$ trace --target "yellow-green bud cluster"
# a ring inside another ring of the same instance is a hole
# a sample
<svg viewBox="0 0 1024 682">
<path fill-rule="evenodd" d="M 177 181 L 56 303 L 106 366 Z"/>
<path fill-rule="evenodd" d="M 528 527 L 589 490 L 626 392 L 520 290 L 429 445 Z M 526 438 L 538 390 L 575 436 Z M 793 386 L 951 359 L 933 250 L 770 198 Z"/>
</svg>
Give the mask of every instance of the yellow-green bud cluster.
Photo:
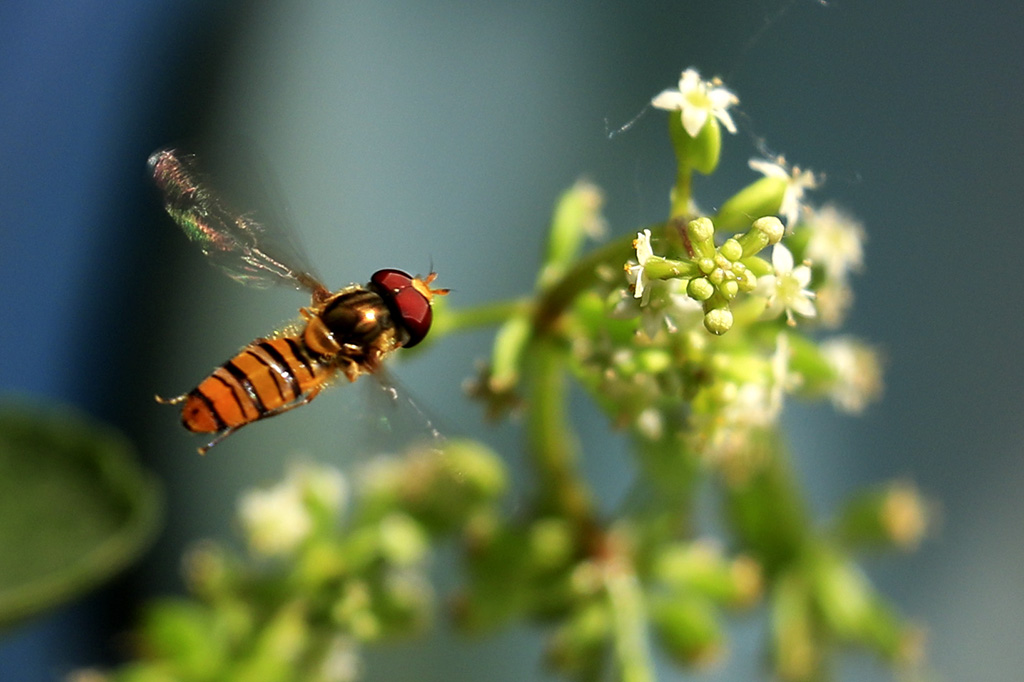
<svg viewBox="0 0 1024 682">
<path fill-rule="evenodd" d="M 691 221 L 687 226 L 686 232 L 698 274 L 687 282 L 687 294 L 704 305 L 704 325 L 712 334 L 721 334 L 732 328 L 733 316 L 728 304 L 740 293 L 750 293 L 756 288 L 758 275 L 765 274 L 767 263 L 755 255 L 765 247 L 779 242 L 784 234 L 784 227 L 777 217 L 763 217 L 755 221 L 746 233 L 726 240 L 716 248 L 714 241 L 715 227 L 710 218 L 702 217 Z"/>
</svg>

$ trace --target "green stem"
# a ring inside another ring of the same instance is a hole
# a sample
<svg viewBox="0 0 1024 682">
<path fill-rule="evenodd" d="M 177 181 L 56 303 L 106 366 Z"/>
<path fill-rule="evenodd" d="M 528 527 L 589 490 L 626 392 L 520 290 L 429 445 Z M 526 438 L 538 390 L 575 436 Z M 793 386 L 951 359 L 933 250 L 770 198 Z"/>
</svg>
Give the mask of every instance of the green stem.
<svg viewBox="0 0 1024 682">
<path fill-rule="evenodd" d="M 620 269 L 630 257 L 635 255 L 632 245 L 634 235 L 625 235 L 591 252 L 578 261 L 565 275 L 541 294 L 534 310 L 534 327 L 536 336 L 543 336 L 550 333 L 555 323 L 580 293 L 594 285 L 599 279 L 599 268 L 604 265 Z M 663 225 L 651 226 L 652 231 L 663 228 Z"/>
<path fill-rule="evenodd" d="M 530 349 L 527 426 L 530 448 L 541 479 L 540 504 L 542 513 L 556 513 L 573 520 L 581 531 L 588 532 L 593 528 L 593 504 L 591 494 L 578 470 L 577 463 L 578 458 L 576 437 L 569 426 L 567 418 L 567 384 L 561 354 L 549 341 L 535 340 Z"/>
<path fill-rule="evenodd" d="M 760 468 L 747 474 L 742 481 L 726 482 L 726 505 L 731 527 L 744 551 L 751 552 L 760 560 L 769 579 L 788 567 L 796 560 L 812 537 L 813 528 L 797 479 L 780 434 L 767 429 L 758 436 L 753 437 L 750 446 L 755 452 L 751 453 L 752 460 L 761 462 Z"/>
<path fill-rule="evenodd" d="M 653 682 L 654 674 L 647 647 L 646 626 L 647 616 L 642 592 L 636 575 L 625 566 L 614 563 L 606 567 L 605 583 L 612 610 L 615 653 L 621 675 L 620 679 L 624 682 Z"/>
<path fill-rule="evenodd" d="M 531 309 L 532 303 L 527 297 L 502 301 L 492 302 L 479 305 L 453 309 L 445 307 L 442 313 L 437 316 L 433 323 L 431 331 L 431 339 L 436 340 L 446 335 L 481 327 L 494 326 L 502 323 L 514 315 L 526 313 Z"/>
<path fill-rule="evenodd" d="M 680 159 L 677 169 L 677 173 L 676 182 L 672 194 L 672 202 L 670 212 L 670 217 L 674 219 L 680 219 L 684 220 L 688 218 L 690 214 L 690 201 L 692 193 L 692 177 L 693 173 L 692 168 L 681 159 Z"/>
</svg>

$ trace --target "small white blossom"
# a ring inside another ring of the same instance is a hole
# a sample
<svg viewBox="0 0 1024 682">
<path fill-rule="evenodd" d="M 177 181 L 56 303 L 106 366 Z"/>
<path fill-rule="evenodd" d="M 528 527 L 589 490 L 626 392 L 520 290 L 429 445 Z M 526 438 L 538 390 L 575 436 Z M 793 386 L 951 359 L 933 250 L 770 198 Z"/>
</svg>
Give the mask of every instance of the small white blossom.
<svg viewBox="0 0 1024 682">
<path fill-rule="evenodd" d="M 831 388 L 830 397 L 833 403 L 838 409 L 854 414 L 862 412 L 868 403 L 877 398 L 882 390 L 882 372 L 876 353 L 871 349 L 853 340 L 842 338 L 828 340 L 821 344 L 821 353 L 835 373 L 836 378 Z"/>
<path fill-rule="evenodd" d="M 286 554 L 296 549 L 311 532 L 313 523 L 303 500 L 303 489 L 292 480 L 287 480 L 270 489 L 248 491 L 240 500 L 238 514 L 250 547 L 256 553 L 269 556 Z"/>
<path fill-rule="evenodd" d="M 652 105 L 657 108 L 672 111 L 680 110 L 683 127 L 691 138 L 697 136 L 710 117 L 714 117 L 731 133 L 736 133 L 736 127 L 727 109 L 739 102 L 738 98 L 717 80 L 703 81 L 697 70 L 690 68 L 682 73 L 677 90 L 667 89 L 652 99 Z"/>
<path fill-rule="evenodd" d="M 675 333 L 681 329 L 688 330 L 698 326 L 702 323 L 704 313 L 702 304 L 689 296 L 686 292 L 686 280 L 671 280 L 670 283 L 676 286 L 671 286 L 664 311 L 665 325 L 670 333 Z"/>
<path fill-rule="evenodd" d="M 761 427 L 773 424 L 777 418 L 779 406 L 773 398 L 771 388 L 764 384 L 755 382 L 747 382 L 738 387 L 733 400 L 722 410 L 725 417 L 725 422 L 735 427 Z"/>
<path fill-rule="evenodd" d="M 848 311 L 852 305 L 853 297 L 852 289 L 847 282 L 837 279 L 827 279 L 815 290 L 815 306 L 818 312 L 818 316 L 822 324 L 828 328 L 836 328 L 842 324 Z"/>
<path fill-rule="evenodd" d="M 805 191 L 817 188 L 821 181 L 810 171 L 803 171 L 795 165 L 791 170 L 787 168 L 784 157 L 779 156 L 776 160 L 750 159 L 748 163 L 751 169 L 761 173 L 767 177 L 772 177 L 786 180 L 787 184 L 778 213 L 781 217 L 785 218 L 787 230 L 791 231 L 799 219 L 803 198 Z"/>
<path fill-rule="evenodd" d="M 637 253 L 637 264 L 628 263 L 626 267 L 627 276 L 634 289 L 634 297 L 641 299 L 641 305 L 646 305 L 649 298 L 649 289 L 650 279 L 644 268 L 647 262 L 654 254 L 650 243 L 651 232 L 648 228 L 638 233 L 633 245 Z"/>
<path fill-rule="evenodd" d="M 866 235 L 861 224 L 832 206 L 826 206 L 814 212 L 807 222 L 809 234 L 806 250 L 807 257 L 824 268 L 826 274 L 829 278 L 844 281 L 847 274 L 851 271 L 859 270 L 863 265 L 863 243 Z"/>
<path fill-rule="evenodd" d="M 788 324 L 795 325 L 793 313 L 806 317 L 816 317 L 816 311 L 813 301 L 815 294 L 807 289 L 811 279 L 811 268 L 805 264 L 794 267 L 794 260 L 790 251 L 780 243 L 773 246 L 772 256 L 773 274 L 759 278 L 756 293 L 767 297 L 766 309 L 763 317 L 767 319 L 773 318 L 785 311 Z"/>
<path fill-rule="evenodd" d="M 649 440 L 654 441 L 658 440 L 663 436 L 664 430 L 663 418 L 661 413 L 657 408 L 649 407 L 640 412 L 636 420 L 636 426 L 639 433 Z"/>
</svg>

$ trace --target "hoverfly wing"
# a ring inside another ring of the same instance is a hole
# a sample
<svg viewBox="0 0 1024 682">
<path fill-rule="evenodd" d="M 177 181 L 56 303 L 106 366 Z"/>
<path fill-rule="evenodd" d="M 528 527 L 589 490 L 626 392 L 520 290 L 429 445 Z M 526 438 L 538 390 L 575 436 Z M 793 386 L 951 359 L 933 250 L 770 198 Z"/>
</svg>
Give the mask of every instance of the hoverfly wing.
<svg viewBox="0 0 1024 682">
<path fill-rule="evenodd" d="M 378 421 L 379 428 L 390 433 L 404 434 L 409 440 L 442 442 L 444 438 L 438 426 L 438 418 L 433 415 L 416 400 L 407 388 L 403 386 L 389 369 L 381 367 L 373 373 L 373 381 L 367 383 L 377 396 L 374 400 L 379 416 Z"/>
<path fill-rule="evenodd" d="M 316 298 L 326 296 L 328 291 L 313 272 L 301 251 L 280 226 L 266 225 L 256 220 L 251 213 L 240 212 L 212 188 L 195 155 L 173 148 L 163 148 L 153 153 L 148 161 L 151 178 L 162 194 L 165 208 L 189 239 L 198 244 L 205 256 L 233 279 L 248 286 L 263 287 L 278 285 L 310 290 Z"/>
</svg>

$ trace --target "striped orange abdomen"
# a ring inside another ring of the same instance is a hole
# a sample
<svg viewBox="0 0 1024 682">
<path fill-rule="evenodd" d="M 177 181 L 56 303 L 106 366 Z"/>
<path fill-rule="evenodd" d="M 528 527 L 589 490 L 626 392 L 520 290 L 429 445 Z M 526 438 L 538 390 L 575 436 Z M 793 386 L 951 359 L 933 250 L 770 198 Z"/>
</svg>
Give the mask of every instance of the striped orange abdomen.
<svg viewBox="0 0 1024 682">
<path fill-rule="evenodd" d="M 308 400 L 320 390 L 333 373 L 332 368 L 312 357 L 300 338 L 291 336 L 272 339 L 258 339 L 244 348 L 234 357 L 218 368 L 187 395 L 181 413 L 182 424 L 191 432 L 212 433 L 237 428 L 265 417 L 271 416 Z"/>
</svg>

